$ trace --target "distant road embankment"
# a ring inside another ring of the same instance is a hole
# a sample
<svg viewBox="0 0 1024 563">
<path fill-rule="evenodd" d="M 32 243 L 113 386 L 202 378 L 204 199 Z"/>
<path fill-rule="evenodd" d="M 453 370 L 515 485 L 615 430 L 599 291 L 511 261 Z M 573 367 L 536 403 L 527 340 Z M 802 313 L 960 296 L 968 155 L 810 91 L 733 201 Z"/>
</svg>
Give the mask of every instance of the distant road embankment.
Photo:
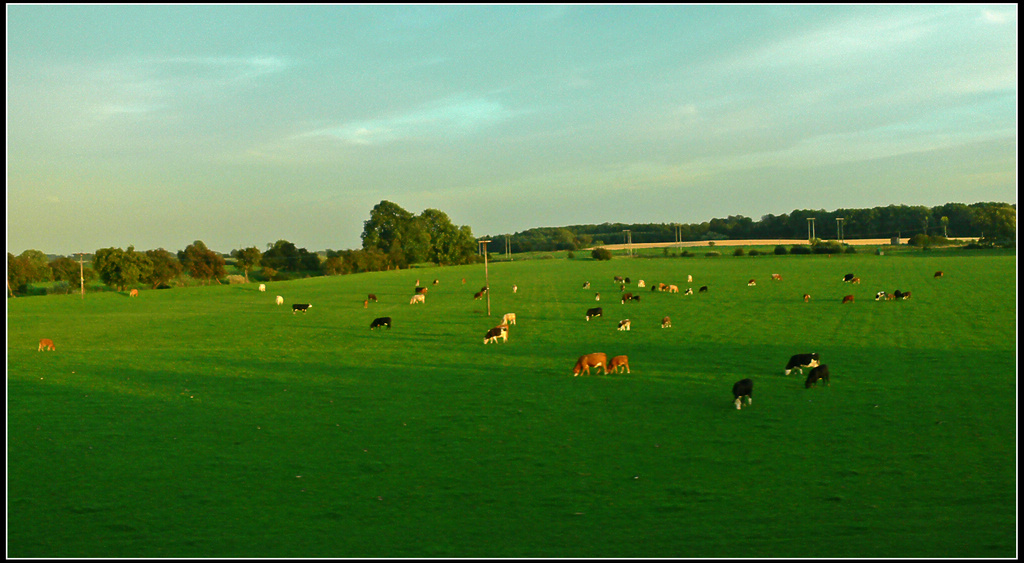
<svg viewBox="0 0 1024 563">
<path fill-rule="evenodd" d="M 727 240 L 670 242 L 622 244 L 602 245 L 609 250 L 622 250 L 628 248 L 695 247 L 709 247 L 711 242 L 717 247 L 782 245 L 786 246 L 810 244 L 804 239 L 759 239 L 755 240 Z M 844 239 L 844 243 L 857 246 L 872 245 L 876 246 L 885 245 L 891 245 L 893 239 L 887 238 L 878 238 L 874 239 Z M 906 244 L 910 238 L 899 238 L 900 244 Z"/>
</svg>

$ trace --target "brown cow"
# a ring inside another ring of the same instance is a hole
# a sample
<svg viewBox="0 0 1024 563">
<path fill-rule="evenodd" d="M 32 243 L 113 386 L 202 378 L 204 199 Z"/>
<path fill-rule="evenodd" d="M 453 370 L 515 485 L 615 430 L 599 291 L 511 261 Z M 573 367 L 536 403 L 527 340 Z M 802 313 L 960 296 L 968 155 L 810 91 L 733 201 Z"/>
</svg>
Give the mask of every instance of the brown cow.
<svg viewBox="0 0 1024 563">
<path fill-rule="evenodd" d="M 803 296 L 803 300 L 806 302 L 809 302 L 811 298 L 812 297 L 808 294 L 804 294 Z"/>
<path fill-rule="evenodd" d="M 667 292 L 672 293 L 678 293 L 679 289 L 676 285 L 669 285 L 667 289 Z"/>
<path fill-rule="evenodd" d="M 137 289 L 131 289 L 129 295 L 131 297 L 137 297 L 139 293 Z"/>
<path fill-rule="evenodd" d="M 428 288 L 424 287 L 417 287 L 419 286 L 415 287 L 415 294 L 426 294 L 428 290 Z"/>
<path fill-rule="evenodd" d="M 618 373 L 620 368 L 625 368 L 628 374 L 630 370 L 628 363 L 628 357 L 624 355 L 619 355 L 621 356 L 616 356 L 611 359 L 608 366 L 609 370 L 613 373 Z"/>
<path fill-rule="evenodd" d="M 782 277 L 781 274 L 771 274 L 771 277 L 773 281 L 782 281 Z"/>
<path fill-rule="evenodd" d="M 474 293 L 473 299 L 474 297 L 474 300 L 478 300 L 482 298 L 483 294 L 482 290 L 481 292 Z"/>
<path fill-rule="evenodd" d="M 847 295 L 843 297 L 842 304 L 855 302 L 854 301 L 854 296 L 852 295 Z"/>
<path fill-rule="evenodd" d="M 368 301 L 372 301 L 376 303 L 378 300 L 376 295 L 371 293 L 372 294 L 368 294 L 367 302 Z"/>
<path fill-rule="evenodd" d="M 55 351 L 55 345 L 51 339 L 44 338 L 39 341 L 38 351 L 43 351 L 48 350 Z"/>
<path fill-rule="evenodd" d="M 943 277 L 944 274 L 943 271 L 937 271 L 936 273 L 935 271 L 934 277 L 937 278 Z"/>
<path fill-rule="evenodd" d="M 754 286 L 756 285 L 756 281 L 754 279 L 750 279 L 747 285 L 750 286 Z"/>
<path fill-rule="evenodd" d="M 630 319 L 623 319 L 625 320 L 621 320 L 618 324 L 618 331 L 629 331 L 630 329 L 631 323 Z"/>
<path fill-rule="evenodd" d="M 592 353 L 579 357 L 573 369 L 573 376 L 579 376 L 584 370 L 588 376 L 590 367 L 601 367 L 606 375 L 607 373 L 607 357 L 605 353 Z"/>
<path fill-rule="evenodd" d="M 860 284 L 861 282 L 860 278 L 859 277 L 855 277 L 851 279 L 849 283 L 854 284 Z"/>
<path fill-rule="evenodd" d="M 661 326 L 661 328 L 670 328 L 671 326 L 671 322 L 670 317 L 667 316 L 662 319 Z"/>
</svg>

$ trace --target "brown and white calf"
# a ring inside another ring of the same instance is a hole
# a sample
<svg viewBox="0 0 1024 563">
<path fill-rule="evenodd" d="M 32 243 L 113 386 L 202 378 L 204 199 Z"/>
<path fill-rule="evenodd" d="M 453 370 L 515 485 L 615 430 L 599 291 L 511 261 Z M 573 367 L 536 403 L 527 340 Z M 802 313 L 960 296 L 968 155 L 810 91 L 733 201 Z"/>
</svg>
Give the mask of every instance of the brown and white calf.
<svg viewBox="0 0 1024 563">
<path fill-rule="evenodd" d="M 620 368 L 624 368 L 627 373 L 630 373 L 630 370 L 628 362 L 628 357 L 625 355 L 620 355 L 612 358 L 609 362 L 608 367 L 608 371 L 614 373 L 618 373 L 620 370 Z"/>
<path fill-rule="evenodd" d="M 773 281 L 782 281 L 782 277 L 781 274 L 771 274 L 771 277 Z"/>
<path fill-rule="evenodd" d="M 573 375 L 578 376 L 585 372 L 588 376 L 591 367 L 600 367 L 607 375 L 607 357 L 605 353 L 591 353 L 579 357 L 573 369 Z"/>
<path fill-rule="evenodd" d="M 620 331 L 628 331 L 630 330 L 631 322 L 629 319 L 624 319 L 624 320 L 619 321 L 617 330 Z"/>
<path fill-rule="evenodd" d="M 756 285 L 756 281 L 754 279 L 750 279 L 747 284 L 749 286 L 754 286 Z"/>
<path fill-rule="evenodd" d="M 671 322 L 670 317 L 666 316 L 662 319 L 661 324 L 661 328 L 671 328 Z"/>
</svg>

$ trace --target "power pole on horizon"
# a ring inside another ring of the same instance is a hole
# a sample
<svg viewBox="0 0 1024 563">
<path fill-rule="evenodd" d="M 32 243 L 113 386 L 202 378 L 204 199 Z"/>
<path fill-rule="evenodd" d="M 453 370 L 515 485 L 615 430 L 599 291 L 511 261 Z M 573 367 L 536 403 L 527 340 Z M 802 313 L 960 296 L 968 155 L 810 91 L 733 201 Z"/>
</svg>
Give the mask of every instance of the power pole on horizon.
<svg viewBox="0 0 1024 563">
<path fill-rule="evenodd" d="M 808 241 L 811 242 L 815 237 L 814 229 L 815 219 L 814 217 L 807 217 L 808 225 Z"/>
<path fill-rule="evenodd" d="M 81 293 L 81 297 L 84 301 L 84 263 L 83 261 L 84 253 L 79 252 L 80 260 L 80 279 Z"/>
<path fill-rule="evenodd" d="M 485 240 L 483 241 L 478 241 L 478 244 L 482 245 L 484 258 L 485 258 L 485 285 L 487 297 L 487 315 L 491 316 L 490 302 L 489 281 L 487 252 L 486 247 L 487 243 L 492 242 L 489 240 Z"/>
</svg>

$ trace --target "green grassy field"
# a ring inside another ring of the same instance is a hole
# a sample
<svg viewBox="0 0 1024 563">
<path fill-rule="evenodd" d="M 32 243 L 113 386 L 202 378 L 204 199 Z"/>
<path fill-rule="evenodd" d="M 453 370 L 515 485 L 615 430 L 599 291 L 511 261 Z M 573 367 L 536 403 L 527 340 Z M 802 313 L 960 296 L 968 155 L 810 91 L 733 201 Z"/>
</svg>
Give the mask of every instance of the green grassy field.
<svg viewBox="0 0 1024 563">
<path fill-rule="evenodd" d="M 1016 255 L 1001 252 L 944 252 L 810 256 L 518 261 L 490 264 L 491 314 L 471 295 L 484 285 L 484 266 L 418 269 L 269 283 L 266 294 L 249 285 L 145 291 L 136 299 L 117 293 L 8 299 L 8 557 L 1014 557 L 1016 553 Z M 804 389 L 802 377 L 781 373 L 791 354 L 817 351 L 832 373 L 832 386 Z M 632 374 L 571 377 L 575 358 L 590 351 L 629 355 Z M 483 345 L 483 334 L 508 311 L 518 314 L 507 343 Z M 635 287 L 637 279 L 710 289 L 707 294 L 672 295 Z M 730 386 L 745 376 L 755 381 L 753 406 L 736 411 Z M 640 302 L 621 304 L 613 275 L 629 276 Z M 408 305 L 416 278 L 431 286 L 424 305 Z M 912 291 L 908 301 L 874 302 L 875 291 Z M 392 316 L 393 330 L 369 331 L 377 316 Z M 602 305 L 606 316 L 585 322 L 585 309 Z M 57 352 L 36 352 L 42 337 L 54 339 Z M 313 303 L 308 314 L 291 314 L 290 303 Z M 852 286 L 839 280 L 850 271 L 864 281 Z M 615 330 L 622 318 L 632 319 L 631 332 Z M 672 329 L 659 328 L 664 315 L 672 316 Z M 381 300 L 363 309 L 367 292 Z M 845 294 L 855 294 L 855 304 L 839 304 Z"/>
</svg>

